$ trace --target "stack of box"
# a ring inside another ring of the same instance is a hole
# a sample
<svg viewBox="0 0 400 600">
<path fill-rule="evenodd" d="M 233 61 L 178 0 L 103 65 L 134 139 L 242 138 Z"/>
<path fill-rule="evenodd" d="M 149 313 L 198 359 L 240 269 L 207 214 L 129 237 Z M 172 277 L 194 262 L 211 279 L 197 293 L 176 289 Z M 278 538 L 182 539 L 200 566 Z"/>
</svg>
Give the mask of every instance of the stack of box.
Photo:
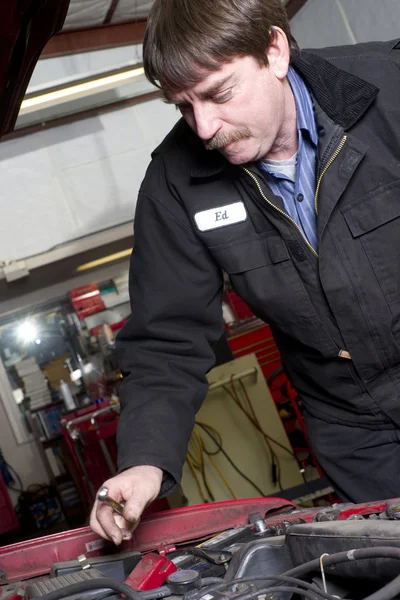
<svg viewBox="0 0 400 600">
<path fill-rule="evenodd" d="M 30 357 L 15 364 L 16 371 L 23 382 L 25 396 L 30 398 L 30 409 L 33 410 L 43 407 L 51 403 L 51 393 L 44 375 L 36 361 L 35 357 Z"/>
<path fill-rule="evenodd" d="M 68 382 L 70 381 L 70 373 L 66 365 L 66 361 L 70 356 L 70 354 L 66 354 L 55 359 L 48 363 L 43 366 L 43 370 L 52 389 L 57 390 L 60 386 L 61 380 Z"/>
</svg>

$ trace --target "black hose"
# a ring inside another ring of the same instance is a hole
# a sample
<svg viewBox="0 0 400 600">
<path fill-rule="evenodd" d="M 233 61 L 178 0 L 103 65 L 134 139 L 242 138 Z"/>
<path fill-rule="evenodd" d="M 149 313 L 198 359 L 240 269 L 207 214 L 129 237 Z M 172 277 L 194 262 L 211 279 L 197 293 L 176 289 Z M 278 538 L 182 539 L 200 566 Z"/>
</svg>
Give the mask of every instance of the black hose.
<svg viewBox="0 0 400 600">
<path fill-rule="evenodd" d="M 391 600 L 399 595 L 400 591 L 400 576 L 397 576 L 396 578 L 376 592 L 366 597 L 364 600 Z"/>
<path fill-rule="evenodd" d="M 203 596 L 205 592 L 213 594 L 213 592 L 236 584 L 260 582 L 273 581 L 280 581 L 302 587 L 308 590 L 312 591 L 320 597 L 329 600 L 333 599 L 331 595 L 316 588 L 315 585 L 305 582 L 300 579 L 283 575 L 270 575 L 272 576 L 256 577 L 245 577 L 229 580 L 230 581 L 224 580 L 220 583 L 200 592 L 200 595 Z M 197 589 L 195 592 L 190 592 L 184 596 L 184 600 L 194 600 L 199 593 Z M 265 587 L 257 588 L 257 593 L 262 594 L 264 589 L 269 589 Z M 207 579 L 219 579 L 217 578 L 205 578 L 203 581 Z"/>
<path fill-rule="evenodd" d="M 313 592 L 305 589 L 300 589 L 294 586 L 277 586 L 275 587 L 265 588 L 265 591 L 257 589 L 245 594 L 235 597 L 235 600 L 251 600 L 256 596 L 258 596 L 263 593 L 273 594 L 274 593 L 285 592 L 289 592 L 293 594 L 297 594 L 306 598 L 310 600 L 316 600 L 319 596 L 319 591 L 313 588 Z M 334 600 L 332 596 L 328 597 L 332 600 Z"/>
<path fill-rule="evenodd" d="M 400 549 L 391 547 L 378 547 L 374 548 L 367 548 L 341 552 L 325 556 L 323 560 L 323 566 L 328 567 L 332 565 L 359 560 L 378 558 L 388 558 L 400 560 Z M 320 570 L 320 558 L 317 558 L 285 572 L 284 575 L 288 576 L 301 578 L 314 571 Z"/>
<path fill-rule="evenodd" d="M 83 594 L 85 592 L 92 590 L 113 590 L 121 594 L 123 594 L 130 600 L 141 600 L 141 594 L 124 583 L 120 583 L 111 578 L 99 578 L 97 579 L 89 580 L 75 583 L 53 591 L 37 598 L 37 600 L 63 600 L 63 599 L 73 595 Z"/>
<path fill-rule="evenodd" d="M 172 595 L 171 591 L 167 585 L 160 587 L 151 590 L 145 591 L 138 591 L 141 600 L 160 600 L 168 597 Z"/>
<path fill-rule="evenodd" d="M 226 584 L 226 581 L 221 577 L 213 577 L 209 576 L 211 577 L 206 577 L 201 579 L 201 587 L 203 587 L 215 584 Z"/>
<path fill-rule="evenodd" d="M 400 549 L 389 547 L 378 547 L 374 548 L 359 549 L 335 554 L 324 557 L 324 567 L 327 567 L 349 561 L 366 559 L 381 558 L 400 559 Z M 364 600 L 391 600 L 400 594 L 400 576 L 397 576 L 396 578 L 376 592 L 365 598 Z M 320 560 L 319 558 L 286 572 L 287 575 L 290 575 L 302 577 L 313 571 L 320 569 Z"/>
<path fill-rule="evenodd" d="M 141 600 L 160 600 L 168 597 L 172 595 L 172 593 L 167 585 L 164 586 L 147 591 L 141 591 L 139 592 Z M 215 584 L 224 584 L 224 579 L 219 577 L 206 577 L 201 579 L 201 587 L 209 586 Z M 195 593 L 197 594 L 199 590 L 196 590 Z"/>
</svg>

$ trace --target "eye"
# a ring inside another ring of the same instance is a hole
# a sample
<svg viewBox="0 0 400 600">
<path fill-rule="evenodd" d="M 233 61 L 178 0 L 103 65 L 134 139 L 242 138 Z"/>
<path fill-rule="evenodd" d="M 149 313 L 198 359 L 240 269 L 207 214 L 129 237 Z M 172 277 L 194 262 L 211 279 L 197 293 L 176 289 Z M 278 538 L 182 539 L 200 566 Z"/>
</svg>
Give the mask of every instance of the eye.
<svg viewBox="0 0 400 600">
<path fill-rule="evenodd" d="M 230 89 L 223 92 L 212 97 L 211 100 L 216 103 L 222 103 L 226 102 L 231 99 L 232 95 L 232 89 Z"/>
</svg>

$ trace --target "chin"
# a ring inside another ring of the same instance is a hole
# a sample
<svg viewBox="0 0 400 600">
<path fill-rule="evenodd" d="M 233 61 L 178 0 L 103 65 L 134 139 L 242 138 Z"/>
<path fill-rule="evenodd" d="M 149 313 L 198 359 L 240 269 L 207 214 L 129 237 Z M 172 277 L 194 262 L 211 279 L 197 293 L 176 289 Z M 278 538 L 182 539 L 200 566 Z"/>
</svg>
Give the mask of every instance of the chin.
<svg viewBox="0 0 400 600">
<path fill-rule="evenodd" d="M 238 153 L 233 152 L 229 153 L 230 152 L 221 152 L 228 161 L 230 163 L 234 165 L 243 165 L 252 162 L 256 160 L 256 157 L 253 156 L 253 154 L 241 152 L 236 152 Z"/>
<path fill-rule="evenodd" d="M 237 165 L 243 165 L 252 162 L 256 161 L 258 157 L 256 152 L 248 148 L 240 148 L 239 143 L 237 142 L 233 144 L 231 149 L 222 149 L 221 152 L 226 159 L 232 164 Z"/>
</svg>

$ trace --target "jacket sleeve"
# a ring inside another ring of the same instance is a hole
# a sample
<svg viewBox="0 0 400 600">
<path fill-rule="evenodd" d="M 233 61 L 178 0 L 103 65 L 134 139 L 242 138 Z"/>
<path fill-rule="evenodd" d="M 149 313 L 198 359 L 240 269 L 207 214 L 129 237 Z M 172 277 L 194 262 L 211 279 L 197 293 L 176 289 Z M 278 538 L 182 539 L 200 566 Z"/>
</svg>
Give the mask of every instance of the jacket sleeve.
<svg viewBox="0 0 400 600">
<path fill-rule="evenodd" d="M 207 393 L 208 387 L 206 374 L 214 365 L 214 354 L 211 347 L 221 336 L 223 331 L 222 306 L 222 275 L 208 250 L 197 237 L 184 210 L 178 202 L 161 202 L 142 189 L 139 195 L 135 219 L 135 236 L 130 271 L 130 288 L 132 316 L 118 336 L 117 347 L 121 367 L 124 377 L 120 392 L 121 414 L 118 432 L 118 465 L 120 471 L 133 466 L 148 465 L 157 466 L 165 471 L 161 495 L 168 493 L 181 480 L 182 470 L 195 417 Z"/>
</svg>

